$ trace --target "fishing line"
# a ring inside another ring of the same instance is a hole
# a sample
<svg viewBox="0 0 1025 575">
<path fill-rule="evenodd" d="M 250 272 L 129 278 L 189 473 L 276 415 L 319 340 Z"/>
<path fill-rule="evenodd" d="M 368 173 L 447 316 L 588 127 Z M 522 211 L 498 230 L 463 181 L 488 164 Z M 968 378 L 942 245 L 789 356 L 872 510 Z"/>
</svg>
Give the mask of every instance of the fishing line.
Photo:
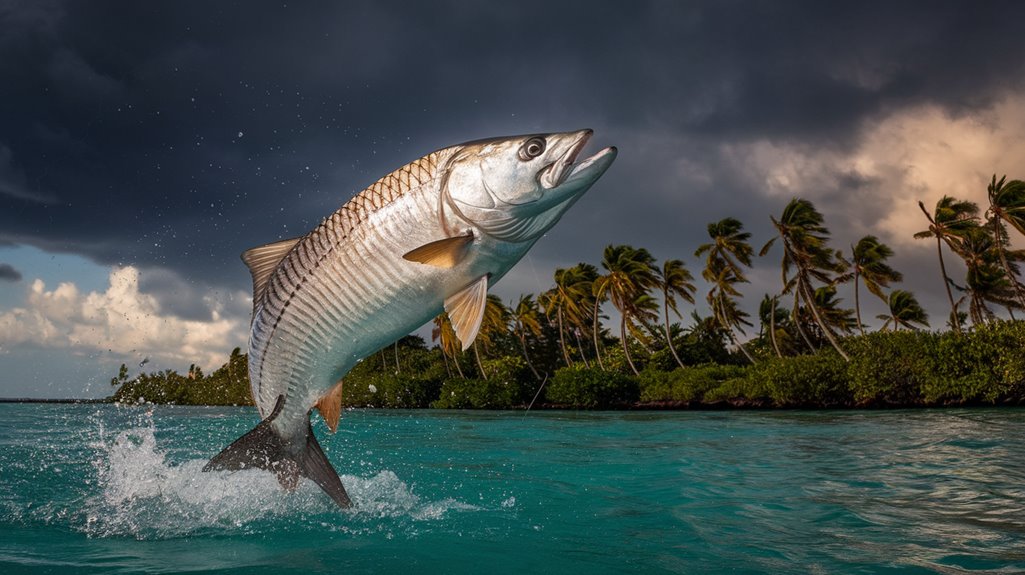
<svg viewBox="0 0 1025 575">
<path fill-rule="evenodd" d="M 525 412 L 523 417 L 525 417 L 530 410 L 534 404 L 545 384 L 548 378 L 548 374 L 546 374 L 542 382 Z"/>
</svg>

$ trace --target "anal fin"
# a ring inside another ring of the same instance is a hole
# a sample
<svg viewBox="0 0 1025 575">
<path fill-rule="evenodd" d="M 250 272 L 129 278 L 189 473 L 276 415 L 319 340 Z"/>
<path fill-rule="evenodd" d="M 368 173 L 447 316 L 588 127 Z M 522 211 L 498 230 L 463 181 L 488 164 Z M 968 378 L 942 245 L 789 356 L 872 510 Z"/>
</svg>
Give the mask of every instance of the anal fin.
<svg viewBox="0 0 1025 575">
<path fill-rule="evenodd" d="M 328 427 L 332 433 L 336 432 L 341 413 L 342 405 L 342 397 L 343 381 L 339 380 L 335 385 L 319 398 L 315 405 Z"/>
</svg>

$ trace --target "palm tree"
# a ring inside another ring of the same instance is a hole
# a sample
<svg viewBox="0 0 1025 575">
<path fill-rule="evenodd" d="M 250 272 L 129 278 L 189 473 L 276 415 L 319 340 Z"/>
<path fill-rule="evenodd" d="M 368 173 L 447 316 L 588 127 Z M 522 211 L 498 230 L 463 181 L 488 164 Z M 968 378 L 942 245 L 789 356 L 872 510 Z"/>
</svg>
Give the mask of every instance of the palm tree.
<svg viewBox="0 0 1025 575">
<path fill-rule="evenodd" d="M 841 300 L 836 298 L 837 290 L 834 285 L 821 286 L 815 290 L 815 302 L 820 316 L 830 330 L 846 334 L 851 334 L 857 323 L 853 315 L 853 310 L 840 307 Z"/>
<path fill-rule="evenodd" d="M 602 266 L 608 273 L 597 278 L 592 293 L 597 300 L 607 297 L 620 312 L 620 335 L 621 343 L 629 365 L 635 374 L 639 373 L 630 356 L 627 341 L 627 325 L 632 311 L 639 311 L 635 304 L 639 296 L 646 294 L 658 284 L 658 270 L 654 264 L 654 259 L 646 249 L 623 245 L 608 245 L 603 252 Z"/>
<path fill-rule="evenodd" d="M 540 322 L 540 312 L 536 300 L 530 295 L 521 295 L 516 306 L 512 309 L 513 331 L 520 343 L 525 360 L 532 373 L 539 381 L 541 377 L 532 363 L 528 352 L 527 337 L 539 338 L 543 332 Z"/>
<path fill-rule="evenodd" d="M 712 319 L 718 326 L 724 330 L 730 342 L 742 352 L 751 364 L 755 363 L 753 358 L 743 345 L 739 342 L 733 330 L 744 334 L 743 326 L 752 324 L 746 319 L 749 315 L 738 307 L 736 299 L 740 294 L 734 286 L 739 282 L 732 267 L 723 259 L 712 259 L 703 271 L 703 276 L 712 286 L 706 297 L 712 312 Z"/>
<path fill-rule="evenodd" d="M 964 233 L 960 238 L 958 255 L 963 258 L 967 269 L 965 290 L 968 296 L 969 306 L 969 315 L 974 325 L 992 320 L 995 316 L 986 304 L 987 301 L 1012 309 L 1021 305 L 1016 301 L 1011 281 L 998 263 L 1003 247 L 998 245 L 994 238 L 983 228 L 977 226 Z M 1019 258 L 1020 254 L 1014 253 L 1012 257 Z"/>
<path fill-rule="evenodd" d="M 1025 308 L 1025 290 L 1022 285 L 1017 279 L 1017 275 L 1006 257 L 1004 247 L 1010 243 L 1009 239 L 1002 223 L 1008 223 L 1020 233 L 1025 234 L 1025 182 L 1018 180 L 1006 181 L 1006 175 L 997 181 L 995 173 L 987 190 L 990 206 L 986 214 L 999 248 L 999 253 L 1002 265 L 1014 289 L 1016 297 L 1021 306 Z"/>
<path fill-rule="evenodd" d="M 722 260 L 732 271 L 739 283 L 748 283 L 741 266 L 752 267 L 751 258 L 754 250 L 749 244 L 750 233 L 742 232 L 743 224 L 735 218 L 728 217 L 719 221 L 708 224 L 707 231 L 714 242 L 700 245 L 695 252 L 695 256 L 701 256 L 707 254 L 706 266 L 710 265 L 713 260 Z"/>
<path fill-rule="evenodd" d="M 693 305 L 695 288 L 692 275 L 681 260 L 673 259 L 664 261 L 658 279 L 663 294 L 665 335 L 668 347 L 678 365 L 683 368 L 683 364 L 674 348 L 670 331 L 670 323 L 669 314 L 670 308 L 678 317 L 682 318 L 677 305 L 676 296 Z"/>
<path fill-rule="evenodd" d="M 783 354 L 778 340 L 780 331 L 786 332 L 785 326 L 789 317 L 786 310 L 778 308 L 778 296 L 770 296 L 765 294 L 759 306 L 760 330 L 759 338 L 764 338 L 767 333 L 777 357 L 783 358 Z"/>
<path fill-rule="evenodd" d="M 653 339 L 660 337 L 659 331 L 655 326 L 659 319 L 659 305 L 655 297 L 647 293 L 638 293 L 634 300 L 630 303 L 626 323 L 627 333 L 644 348 L 649 355 L 653 352 L 651 345 Z"/>
<path fill-rule="evenodd" d="M 951 317 L 956 318 L 958 311 L 951 290 L 951 281 L 947 273 L 942 252 L 942 244 L 946 243 L 950 249 L 956 253 L 959 251 L 958 243 L 967 231 L 978 226 L 978 206 L 971 201 L 960 201 L 945 195 L 937 203 L 933 215 L 928 212 L 923 202 L 919 201 L 919 207 L 930 223 L 928 229 L 914 234 L 915 239 L 935 237 L 937 242 L 937 252 L 945 288 L 952 311 Z M 956 333 L 960 333 L 959 321 L 950 322 Z"/>
<path fill-rule="evenodd" d="M 742 325 L 752 325 L 746 321 L 747 314 L 739 310 L 732 298 L 741 296 L 735 284 L 748 282 L 742 267 L 750 267 L 753 250 L 748 241 L 750 234 L 742 231 L 743 225 L 739 220 L 730 217 L 708 224 L 707 231 L 713 242 L 700 245 L 695 252 L 695 256 L 706 255 L 706 264 L 701 276 L 713 285 L 706 298 L 712 309 L 714 320 L 727 331 L 730 341 L 741 350 L 750 362 L 754 364 L 754 359 L 737 339 L 733 329 L 743 332 Z"/>
<path fill-rule="evenodd" d="M 869 291 L 881 299 L 885 303 L 887 299 L 883 292 L 883 288 L 888 288 L 890 282 L 899 282 L 903 279 L 902 274 L 889 266 L 885 261 L 895 253 L 887 245 L 880 242 L 875 235 L 867 235 L 860 239 L 852 248 L 851 270 L 837 281 L 843 283 L 851 276 L 854 283 L 855 309 L 858 328 L 861 334 L 865 334 L 860 312 L 859 279 L 863 282 Z"/>
<path fill-rule="evenodd" d="M 794 198 L 785 208 L 779 220 L 769 216 L 779 235 L 768 241 L 759 254 L 765 255 L 777 239 L 782 239 L 784 255 L 782 260 L 783 294 L 794 292 L 795 302 L 795 315 L 801 299 L 825 337 L 844 359 L 849 361 L 849 357 L 841 348 L 835 337 L 822 318 L 817 305 L 813 285 L 814 280 L 830 286 L 835 281 L 832 274 L 845 272 L 842 259 L 838 258 L 838 253 L 827 246 L 829 231 L 823 226 L 824 219 L 809 200 Z"/>
<path fill-rule="evenodd" d="M 567 269 L 559 268 L 554 273 L 555 286 L 542 301 L 549 315 L 554 314 L 557 324 L 562 352 L 567 366 L 572 364 L 565 341 L 566 329 L 570 327 L 577 328 L 587 325 L 591 308 L 592 284 L 597 276 L 597 269 L 589 264 L 581 263 Z"/>
<path fill-rule="evenodd" d="M 447 366 L 448 366 L 448 358 L 452 358 L 458 373 L 461 378 L 465 379 L 465 376 L 461 370 L 456 353 L 461 353 L 461 345 L 447 313 L 443 311 L 433 319 L 434 326 L 432 329 L 432 341 L 438 342 Z"/>
<path fill-rule="evenodd" d="M 890 315 L 879 315 L 877 319 L 886 320 L 880 331 L 885 331 L 890 325 L 895 332 L 902 326 L 914 331 L 920 326 L 925 328 L 929 327 L 927 314 L 912 293 L 907 291 L 898 289 L 891 292 L 887 301 Z"/>
</svg>

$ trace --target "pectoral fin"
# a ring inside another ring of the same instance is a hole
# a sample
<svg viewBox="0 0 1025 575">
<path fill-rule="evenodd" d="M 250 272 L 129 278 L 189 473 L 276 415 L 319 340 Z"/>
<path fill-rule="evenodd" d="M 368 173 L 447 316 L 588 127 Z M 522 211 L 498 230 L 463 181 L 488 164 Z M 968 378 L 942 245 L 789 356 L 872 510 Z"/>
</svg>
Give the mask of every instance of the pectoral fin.
<svg viewBox="0 0 1025 575">
<path fill-rule="evenodd" d="M 451 268 L 458 264 L 465 256 L 468 247 L 474 238 L 472 232 L 463 235 L 446 238 L 425 244 L 403 255 L 404 259 L 443 268 Z"/>
<path fill-rule="evenodd" d="M 476 281 L 457 293 L 447 298 L 444 303 L 445 308 L 455 332 L 461 343 L 464 351 L 470 347 L 479 332 L 487 299 L 488 276 L 484 275 Z"/>
<path fill-rule="evenodd" d="M 333 434 L 337 429 L 339 418 L 340 420 L 343 383 L 340 379 L 334 386 L 318 399 L 315 406 L 323 418 L 329 429 Z"/>
</svg>

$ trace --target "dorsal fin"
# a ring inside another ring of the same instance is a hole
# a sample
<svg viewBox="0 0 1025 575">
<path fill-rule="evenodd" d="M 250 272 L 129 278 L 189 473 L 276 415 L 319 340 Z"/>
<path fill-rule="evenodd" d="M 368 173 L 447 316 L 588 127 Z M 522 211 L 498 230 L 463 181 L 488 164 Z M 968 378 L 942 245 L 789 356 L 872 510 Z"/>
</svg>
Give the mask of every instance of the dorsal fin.
<svg viewBox="0 0 1025 575">
<path fill-rule="evenodd" d="M 454 330 L 461 343 L 464 351 L 469 348 L 478 334 L 482 320 L 487 299 L 488 275 L 484 275 L 468 286 L 445 300 L 444 305 Z"/>
<path fill-rule="evenodd" d="M 251 272 L 253 281 L 253 297 L 254 311 L 261 300 L 269 279 L 278 265 L 288 252 L 299 242 L 301 238 L 292 238 L 252 248 L 244 252 L 241 257 Z"/>
<path fill-rule="evenodd" d="M 403 255 L 404 259 L 443 268 L 451 268 L 458 264 L 465 256 L 467 248 L 474 240 L 472 232 L 462 235 L 446 238 L 428 243 L 408 252 Z"/>
<path fill-rule="evenodd" d="M 332 433 L 336 432 L 341 413 L 341 408 L 343 381 L 339 380 L 335 385 L 321 396 L 314 405 L 320 413 L 325 422 Z"/>
</svg>

